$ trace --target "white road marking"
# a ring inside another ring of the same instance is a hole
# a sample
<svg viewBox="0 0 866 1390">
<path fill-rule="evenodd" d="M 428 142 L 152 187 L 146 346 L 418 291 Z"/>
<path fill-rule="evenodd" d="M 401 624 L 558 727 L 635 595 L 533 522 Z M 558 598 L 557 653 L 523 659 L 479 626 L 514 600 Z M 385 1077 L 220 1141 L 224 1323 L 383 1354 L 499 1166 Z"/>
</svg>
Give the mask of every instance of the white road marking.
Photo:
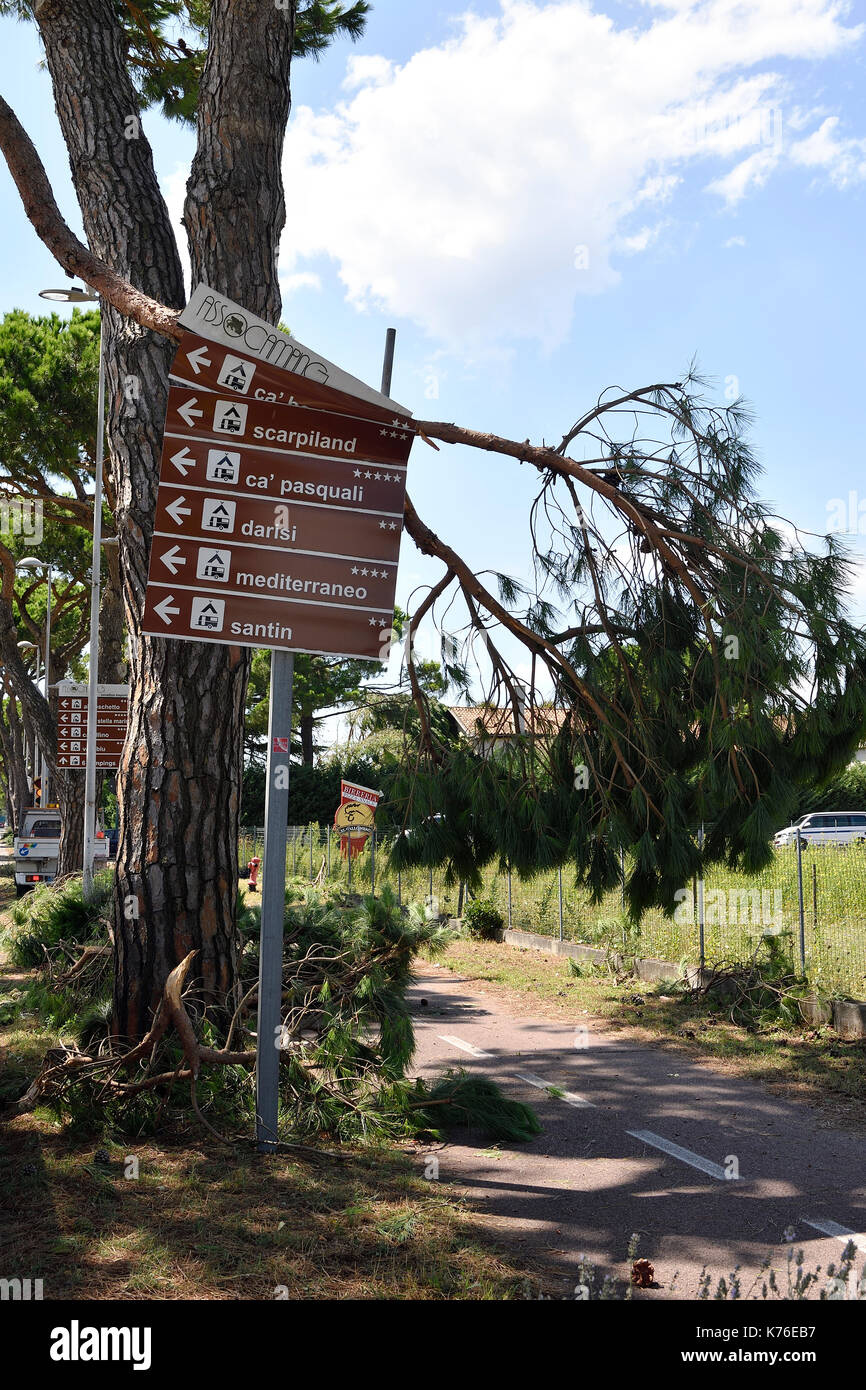
<svg viewBox="0 0 866 1390">
<path fill-rule="evenodd" d="M 480 1049 L 469 1043 L 452 1035 L 438 1035 L 441 1040 L 476 1057 L 488 1057 L 493 1054 Z"/>
<path fill-rule="evenodd" d="M 850 1239 L 859 1251 L 866 1253 L 866 1234 L 856 1232 L 835 1222 L 828 1220 L 821 1221 L 813 1220 L 804 1220 L 804 1224 L 824 1234 L 835 1238 L 846 1245 Z"/>
<path fill-rule="evenodd" d="M 628 1130 L 628 1134 L 646 1144 L 656 1148 L 689 1165 L 719 1179 L 728 1180 L 725 1169 L 709 1160 L 648 1130 L 632 1131 Z"/>
<path fill-rule="evenodd" d="M 512 1075 L 539 1089 L 547 1091 L 562 1092 L 553 1096 L 557 1099 L 561 1099 L 572 1106 L 594 1108 L 594 1104 L 573 1092 L 563 1091 L 553 1082 L 548 1081 L 532 1073 L 522 1072 L 514 1072 Z"/>
</svg>

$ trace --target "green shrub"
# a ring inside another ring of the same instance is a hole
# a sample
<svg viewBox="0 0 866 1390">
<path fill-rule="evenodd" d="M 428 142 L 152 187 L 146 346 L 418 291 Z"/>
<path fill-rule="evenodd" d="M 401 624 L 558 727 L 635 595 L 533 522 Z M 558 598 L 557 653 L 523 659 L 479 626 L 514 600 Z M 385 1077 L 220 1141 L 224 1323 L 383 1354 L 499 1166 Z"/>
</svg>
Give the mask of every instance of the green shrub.
<svg viewBox="0 0 866 1390">
<path fill-rule="evenodd" d="M 494 939 L 504 925 L 504 918 L 495 906 L 491 899 L 474 899 L 465 908 L 463 920 L 466 928 L 470 936 L 480 939 Z"/>
</svg>

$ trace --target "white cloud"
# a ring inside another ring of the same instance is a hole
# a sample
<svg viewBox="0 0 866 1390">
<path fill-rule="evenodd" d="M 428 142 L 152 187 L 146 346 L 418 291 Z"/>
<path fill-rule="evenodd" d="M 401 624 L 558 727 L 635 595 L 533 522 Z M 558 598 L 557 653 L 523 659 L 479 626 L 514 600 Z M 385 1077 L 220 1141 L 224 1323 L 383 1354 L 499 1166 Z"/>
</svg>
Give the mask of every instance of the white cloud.
<svg viewBox="0 0 866 1390">
<path fill-rule="evenodd" d="M 827 117 L 815 132 L 792 146 L 790 156 L 795 164 L 825 171 L 835 186 L 843 188 L 866 179 L 866 139 L 838 137 L 838 117 Z"/>
<path fill-rule="evenodd" d="M 845 53 L 862 31 L 845 25 L 845 8 L 835 0 L 662 0 L 647 6 L 641 23 L 623 27 L 582 0 L 504 0 L 496 17 L 460 16 L 452 38 L 416 53 L 402 66 L 375 55 L 351 57 L 344 86 L 347 96 L 332 112 L 295 108 L 284 155 L 290 217 L 281 253 L 284 271 L 331 258 L 350 301 L 360 309 L 374 303 L 418 322 L 439 342 L 471 355 L 528 335 L 552 347 L 567 334 L 577 294 L 603 292 L 620 278 L 612 257 L 654 240 L 632 219 L 674 199 L 677 185 L 692 163 L 736 163 L 714 181 L 713 188 L 731 203 L 766 181 L 779 159 L 775 114 L 791 89 L 771 68 L 784 59 L 823 59 Z"/>
<path fill-rule="evenodd" d="M 300 289 L 308 288 L 321 290 L 321 278 L 317 273 L 307 271 L 280 275 L 280 288 L 284 297 Z"/>
<path fill-rule="evenodd" d="M 734 235 L 724 241 L 723 245 L 725 249 L 736 247 L 745 247 L 747 243 L 746 238 L 740 235 Z"/>
</svg>

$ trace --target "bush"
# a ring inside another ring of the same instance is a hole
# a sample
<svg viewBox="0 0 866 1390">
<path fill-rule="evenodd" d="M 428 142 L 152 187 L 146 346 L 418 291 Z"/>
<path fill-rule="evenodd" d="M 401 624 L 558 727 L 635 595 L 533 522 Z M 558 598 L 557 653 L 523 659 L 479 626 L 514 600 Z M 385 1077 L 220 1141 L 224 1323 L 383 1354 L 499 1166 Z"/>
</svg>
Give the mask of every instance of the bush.
<svg viewBox="0 0 866 1390">
<path fill-rule="evenodd" d="M 480 939 L 494 939 L 504 925 L 504 918 L 495 906 L 491 899 L 474 899 L 466 907 L 463 918 L 465 926 L 470 936 Z"/>
</svg>

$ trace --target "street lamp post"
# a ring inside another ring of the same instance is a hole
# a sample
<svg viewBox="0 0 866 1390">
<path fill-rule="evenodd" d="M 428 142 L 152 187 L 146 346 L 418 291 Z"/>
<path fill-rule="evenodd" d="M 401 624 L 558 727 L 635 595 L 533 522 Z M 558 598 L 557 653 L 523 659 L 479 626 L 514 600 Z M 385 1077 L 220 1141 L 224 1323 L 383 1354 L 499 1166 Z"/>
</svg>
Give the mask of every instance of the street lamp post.
<svg viewBox="0 0 866 1390">
<path fill-rule="evenodd" d="M 92 898 L 96 811 L 96 728 L 98 677 L 98 630 L 101 566 L 102 486 L 104 439 L 105 365 L 105 315 L 101 312 L 98 388 L 94 501 L 93 512 L 87 725 L 85 781 L 83 892 L 85 899 Z M 51 301 L 67 303 L 98 302 L 99 296 L 89 290 L 74 287 L 69 289 L 40 291 L 40 296 Z"/>
</svg>

